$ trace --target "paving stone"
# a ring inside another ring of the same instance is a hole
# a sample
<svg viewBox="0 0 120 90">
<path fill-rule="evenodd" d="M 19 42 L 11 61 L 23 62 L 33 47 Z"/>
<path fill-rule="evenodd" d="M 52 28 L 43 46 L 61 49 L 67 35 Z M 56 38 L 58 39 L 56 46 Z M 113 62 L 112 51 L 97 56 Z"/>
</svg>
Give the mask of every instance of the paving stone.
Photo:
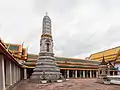
<svg viewBox="0 0 120 90">
<path fill-rule="evenodd" d="M 95 84 L 96 79 L 71 79 L 67 81 L 62 83 L 52 83 L 42 84 L 30 83 L 26 80 L 22 81 L 16 85 L 16 86 L 11 89 L 12 90 L 120 90 L 120 86 L 118 85 L 107 85 L 96 83 Z"/>
</svg>

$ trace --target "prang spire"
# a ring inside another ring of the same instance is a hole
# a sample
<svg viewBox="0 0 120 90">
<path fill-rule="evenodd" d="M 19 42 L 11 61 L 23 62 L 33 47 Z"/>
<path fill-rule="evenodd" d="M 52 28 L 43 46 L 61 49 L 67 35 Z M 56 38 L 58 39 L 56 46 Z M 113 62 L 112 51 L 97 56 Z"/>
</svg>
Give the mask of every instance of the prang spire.
<svg viewBox="0 0 120 90">
<path fill-rule="evenodd" d="M 47 11 L 46 14 L 43 19 L 43 23 L 42 30 L 43 28 L 42 33 L 43 34 L 47 34 L 51 35 L 51 21 L 50 16 L 49 18 Z"/>
</svg>

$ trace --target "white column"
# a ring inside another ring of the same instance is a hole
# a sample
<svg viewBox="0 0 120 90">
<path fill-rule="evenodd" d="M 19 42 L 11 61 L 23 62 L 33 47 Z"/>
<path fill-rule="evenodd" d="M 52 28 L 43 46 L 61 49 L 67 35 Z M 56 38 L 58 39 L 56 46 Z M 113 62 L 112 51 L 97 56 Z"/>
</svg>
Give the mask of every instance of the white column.
<svg viewBox="0 0 120 90">
<path fill-rule="evenodd" d="M 20 68 L 18 66 L 18 81 L 20 81 Z"/>
<path fill-rule="evenodd" d="M 18 68 L 18 82 L 19 80 L 19 66 Z"/>
<path fill-rule="evenodd" d="M 11 65 L 11 61 L 10 60 L 6 60 L 6 84 L 8 85 L 12 85 L 12 76 Z"/>
<path fill-rule="evenodd" d="M 22 71 L 21 73 L 21 68 L 19 68 L 19 74 L 20 72 L 19 76 L 20 74 L 19 78 L 21 81 L 22 74 L 21 76 Z"/>
<path fill-rule="evenodd" d="M 67 78 L 69 78 L 69 70 L 67 70 Z"/>
<path fill-rule="evenodd" d="M 90 78 L 92 78 L 92 73 L 90 69 Z"/>
<path fill-rule="evenodd" d="M 28 69 L 24 68 L 24 79 L 27 79 L 27 70 Z"/>
<path fill-rule="evenodd" d="M 85 78 L 85 70 L 83 70 L 83 78 Z"/>
<path fill-rule="evenodd" d="M 96 70 L 96 79 L 98 76 L 98 70 Z"/>
<path fill-rule="evenodd" d="M 113 70 L 113 75 L 114 77 L 115 73 Z"/>
<path fill-rule="evenodd" d="M 15 64 L 15 69 L 16 73 L 15 71 L 16 75 L 16 83 L 17 81 L 17 66 Z"/>
<path fill-rule="evenodd" d="M 15 78 L 14 74 L 15 76 L 14 71 L 14 63 L 11 62 L 12 67 L 11 65 L 12 69 L 11 67 L 12 71 L 12 85 L 14 85 L 14 76 Z"/>
<path fill-rule="evenodd" d="M 17 81 L 19 81 L 19 67 L 17 67 Z"/>
<path fill-rule="evenodd" d="M 77 70 L 75 70 L 75 78 L 77 78 Z"/>
<path fill-rule="evenodd" d="M 18 67 L 18 81 L 20 81 L 20 67 Z"/>
<path fill-rule="evenodd" d="M 20 80 L 20 66 L 18 70 L 19 72 L 19 82 Z"/>
<path fill-rule="evenodd" d="M 14 62 L 14 83 L 16 83 L 16 66 Z"/>
<path fill-rule="evenodd" d="M 17 74 L 18 80 L 19 82 L 19 68 L 18 66 L 17 71 L 18 75 Z"/>
<path fill-rule="evenodd" d="M 18 82 L 18 66 L 16 64 L 16 82 Z"/>
<path fill-rule="evenodd" d="M 18 82 L 18 66 L 16 66 L 16 82 Z"/>
<path fill-rule="evenodd" d="M 12 85 L 12 74 L 13 76 L 12 71 L 12 61 L 10 61 L 10 85 Z"/>
<path fill-rule="evenodd" d="M 1 54 L 0 57 L 0 90 L 5 90 L 5 76 L 4 63 L 4 58 Z"/>
</svg>

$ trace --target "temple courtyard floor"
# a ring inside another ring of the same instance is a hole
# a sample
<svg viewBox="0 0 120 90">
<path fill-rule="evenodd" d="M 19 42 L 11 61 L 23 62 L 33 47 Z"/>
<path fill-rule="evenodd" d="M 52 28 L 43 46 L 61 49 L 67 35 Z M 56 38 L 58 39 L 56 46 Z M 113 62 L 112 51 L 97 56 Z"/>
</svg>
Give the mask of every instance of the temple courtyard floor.
<svg viewBox="0 0 120 90">
<path fill-rule="evenodd" d="M 107 85 L 96 83 L 96 79 L 71 79 L 65 82 L 59 83 L 51 83 L 43 84 L 29 83 L 28 80 L 24 80 L 18 83 L 12 88 L 10 89 L 13 90 L 120 90 L 120 85 Z"/>
</svg>

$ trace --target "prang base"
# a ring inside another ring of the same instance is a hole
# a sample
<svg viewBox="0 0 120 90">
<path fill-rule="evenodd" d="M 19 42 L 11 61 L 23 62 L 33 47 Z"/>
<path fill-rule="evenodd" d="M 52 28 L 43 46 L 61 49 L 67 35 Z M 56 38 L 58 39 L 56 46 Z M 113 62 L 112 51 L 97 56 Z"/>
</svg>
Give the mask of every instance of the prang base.
<svg viewBox="0 0 120 90">
<path fill-rule="evenodd" d="M 45 80 L 50 83 L 57 82 L 57 80 L 62 79 L 63 81 L 64 77 L 63 79 L 62 75 L 58 74 L 59 75 L 55 74 L 45 74 L 43 79 L 43 75 L 38 75 L 40 74 L 32 76 L 31 75 L 30 82 L 37 83 L 41 83 L 42 80 Z"/>
<path fill-rule="evenodd" d="M 34 82 L 39 83 L 43 80 L 47 80 L 49 82 L 55 82 L 60 79 L 64 80 L 62 79 L 64 79 L 60 72 L 59 66 L 58 68 L 55 62 L 56 59 L 53 55 L 53 53 L 40 53 L 40 57 L 38 59 L 36 64 L 36 68 L 34 69 L 31 77 L 30 78 L 30 82 Z"/>
</svg>

